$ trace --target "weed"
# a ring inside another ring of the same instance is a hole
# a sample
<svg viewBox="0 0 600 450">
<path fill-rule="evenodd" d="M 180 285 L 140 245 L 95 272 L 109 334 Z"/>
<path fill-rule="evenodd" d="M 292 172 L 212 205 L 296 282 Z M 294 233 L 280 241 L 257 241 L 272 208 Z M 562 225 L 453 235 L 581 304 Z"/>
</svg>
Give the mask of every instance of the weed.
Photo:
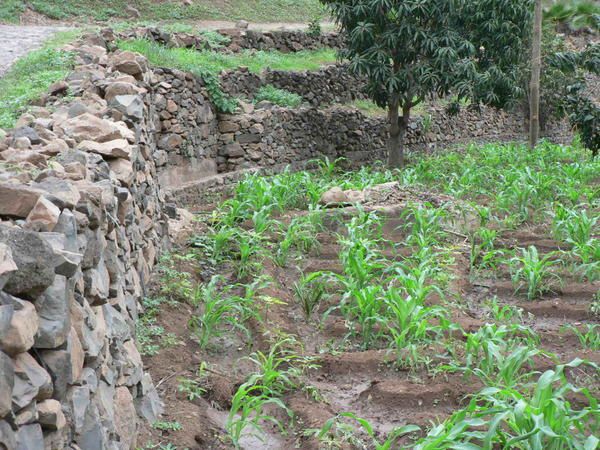
<svg viewBox="0 0 600 450">
<path fill-rule="evenodd" d="M 197 379 L 191 379 L 183 377 L 179 378 L 178 391 L 183 393 L 189 401 L 193 401 L 202 397 L 207 393 L 206 389 L 202 386 L 202 382 Z"/>
<path fill-rule="evenodd" d="M 152 424 L 152 427 L 157 430 L 164 431 L 179 431 L 183 429 L 182 425 L 179 422 L 175 421 L 157 421 Z"/>
<path fill-rule="evenodd" d="M 370 422 L 365 419 L 359 417 L 353 413 L 341 413 L 327 421 L 320 430 L 315 430 L 314 435 L 321 441 L 326 440 L 328 435 L 332 434 L 332 429 L 335 441 L 342 440 L 351 444 L 362 444 L 356 437 L 347 435 L 347 433 L 340 433 L 338 429 L 343 422 L 339 421 L 343 418 L 349 418 L 358 423 L 362 429 L 366 432 L 372 443 L 373 448 L 377 450 L 391 450 L 398 439 L 408 434 L 420 431 L 420 427 L 413 425 L 409 425 L 397 428 L 391 431 L 386 437 L 386 441 L 379 441 Z M 367 448 L 363 445 L 359 445 L 360 448 Z"/>
<path fill-rule="evenodd" d="M 298 107 L 302 102 L 302 97 L 299 95 L 284 89 L 280 89 L 271 85 L 267 85 L 260 88 L 254 96 L 254 101 L 257 103 L 263 101 L 267 101 L 279 106 L 294 108 Z"/>
</svg>

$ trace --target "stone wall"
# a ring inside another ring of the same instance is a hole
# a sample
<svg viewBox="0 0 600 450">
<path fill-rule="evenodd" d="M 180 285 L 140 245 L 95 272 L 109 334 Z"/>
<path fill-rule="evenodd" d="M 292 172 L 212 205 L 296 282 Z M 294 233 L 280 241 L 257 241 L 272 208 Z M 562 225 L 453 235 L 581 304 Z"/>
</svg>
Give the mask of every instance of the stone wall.
<svg viewBox="0 0 600 450">
<path fill-rule="evenodd" d="M 331 104 L 342 104 L 351 102 L 357 99 L 365 99 L 365 82 L 349 73 L 345 65 L 330 65 L 315 71 L 307 71 L 297 72 L 266 70 L 260 74 L 251 73 L 247 69 L 228 71 L 221 75 L 221 85 L 224 91 L 234 96 L 241 96 L 252 100 L 256 93 L 261 87 L 269 85 L 298 94 L 309 104 L 316 107 Z"/>
<path fill-rule="evenodd" d="M 135 325 L 142 296 L 159 253 L 168 243 L 168 220 L 163 211 L 164 198 L 158 181 L 154 155 L 157 151 L 154 126 L 159 121 L 146 96 L 152 77 L 143 58 L 132 54 L 108 55 L 105 47 L 89 43 L 78 48 L 80 67 L 64 81 L 53 85 L 40 105 L 21 117 L 15 129 L 0 138 L 0 323 L 0 448 L 23 450 L 60 449 L 105 450 L 135 449 L 138 415 L 154 422 L 161 410 L 160 401 L 149 376 L 145 373 L 135 340 Z M 67 104 L 60 98 L 69 90 L 76 98 Z"/>
<path fill-rule="evenodd" d="M 153 27 L 139 27 L 119 33 L 118 37 L 122 39 L 145 39 L 171 47 L 191 48 L 199 50 L 209 49 L 226 52 L 238 52 L 242 50 L 250 50 L 279 51 L 287 53 L 324 48 L 340 48 L 343 43 L 342 36 L 336 32 L 328 32 L 317 35 L 310 35 L 302 31 L 291 30 L 257 31 L 239 28 L 223 29 L 217 32 L 229 40 L 229 44 L 216 46 L 200 34 L 194 34 L 178 32 L 169 32 Z"/>
</svg>

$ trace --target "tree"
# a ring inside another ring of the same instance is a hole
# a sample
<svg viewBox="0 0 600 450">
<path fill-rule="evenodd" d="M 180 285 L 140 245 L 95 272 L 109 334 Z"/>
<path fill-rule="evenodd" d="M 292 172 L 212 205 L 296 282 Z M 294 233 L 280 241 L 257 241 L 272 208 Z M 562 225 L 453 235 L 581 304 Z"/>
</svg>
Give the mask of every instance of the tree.
<svg viewBox="0 0 600 450">
<path fill-rule="evenodd" d="M 379 107 L 388 108 L 389 130 L 388 150 L 389 166 L 394 167 L 403 166 L 404 144 L 412 108 L 429 98 L 454 95 L 456 100 L 467 99 L 503 107 L 511 98 L 518 98 L 515 65 L 523 59 L 523 47 L 530 32 L 531 0 L 320 0 L 327 6 L 345 34 L 347 47 L 340 52 L 340 56 L 349 60 L 349 67 L 352 72 L 367 78 L 367 92 Z"/>
<path fill-rule="evenodd" d="M 541 66 L 542 27 L 543 15 L 542 4 L 542 0 L 535 0 L 535 10 L 532 43 L 532 61 L 531 68 L 530 95 L 530 114 L 529 121 L 530 125 L 529 138 L 529 142 L 531 149 L 535 148 L 539 138 L 540 126 L 540 88 Z"/>
</svg>

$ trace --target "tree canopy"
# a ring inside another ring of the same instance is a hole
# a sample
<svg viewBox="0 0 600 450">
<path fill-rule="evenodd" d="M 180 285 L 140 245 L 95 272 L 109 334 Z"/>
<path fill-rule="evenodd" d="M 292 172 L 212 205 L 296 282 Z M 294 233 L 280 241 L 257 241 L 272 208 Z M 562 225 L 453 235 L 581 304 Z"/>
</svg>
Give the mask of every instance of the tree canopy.
<svg viewBox="0 0 600 450">
<path fill-rule="evenodd" d="M 452 93 L 457 100 L 467 98 L 495 106 L 504 106 L 522 96 L 523 88 L 519 81 L 519 65 L 526 64 L 533 0 L 322 0 L 346 35 L 346 47 L 339 55 L 348 60 L 351 72 L 368 78 L 368 95 L 380 106 L 388 108 L 390 125 L 389 162 L 391 166 L 402 165 L 404 137 L 412 108 L 429 97 L 442 97 Z"/>
</svg>

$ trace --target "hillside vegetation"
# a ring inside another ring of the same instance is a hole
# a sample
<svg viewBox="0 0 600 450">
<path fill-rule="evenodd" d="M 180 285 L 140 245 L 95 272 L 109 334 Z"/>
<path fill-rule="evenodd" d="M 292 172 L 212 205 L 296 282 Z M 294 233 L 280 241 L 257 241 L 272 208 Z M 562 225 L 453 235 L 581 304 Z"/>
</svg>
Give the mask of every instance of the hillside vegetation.
<svg viewBox="0 0 600 450">
<path fill-rule="evenodd" d="M 21 14 L 29 7 L 38 13 L 55 20 L 104 21 L 115 19 L 168 20 L 235 20 L 242 19 L 258 22 L 306 22 L 322 14 L 323 10 L 318 0 L 192 0 L 188 6 L 181 0 L 114 0 L 109 2 L 97 0 L 1 0 L 0 5 L 0 22 L 17 23 Z M 135 8 L 142 17 L 135 17 L 135 13 L 128 6 Z"/>
</svg>

